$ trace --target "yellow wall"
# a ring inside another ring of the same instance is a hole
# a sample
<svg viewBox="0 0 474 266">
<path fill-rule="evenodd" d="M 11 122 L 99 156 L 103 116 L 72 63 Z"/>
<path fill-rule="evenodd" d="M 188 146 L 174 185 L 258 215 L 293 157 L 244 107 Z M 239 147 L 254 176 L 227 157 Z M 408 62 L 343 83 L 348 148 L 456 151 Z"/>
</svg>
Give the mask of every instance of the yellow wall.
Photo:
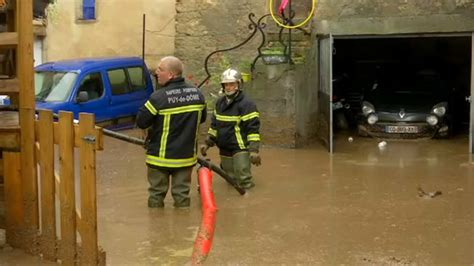
<svg viewBox="0 0 474 266">
<path fill-rule="evenodd" d="M 80 4 L 83 0 L 60 0 L 48 7 L 48 24 L 46 28 L 47 33 L 44 43 L 43 53 L 44 57 L 43 62 L 65 59 L 87 57 L 120 56 L 142 56 L 142 28 L 143 14 L 146 13 L 146 35 L 145 56 L 147 64 L 151 68 L 155 67 L 159 59 L 166 55 L 174 54 L 175 18 L 176 13 L 174 0 L 96 0 L 96 21 L 90 22 L 78 22 L 77 18 L 80 11 Z"/>
</svg>

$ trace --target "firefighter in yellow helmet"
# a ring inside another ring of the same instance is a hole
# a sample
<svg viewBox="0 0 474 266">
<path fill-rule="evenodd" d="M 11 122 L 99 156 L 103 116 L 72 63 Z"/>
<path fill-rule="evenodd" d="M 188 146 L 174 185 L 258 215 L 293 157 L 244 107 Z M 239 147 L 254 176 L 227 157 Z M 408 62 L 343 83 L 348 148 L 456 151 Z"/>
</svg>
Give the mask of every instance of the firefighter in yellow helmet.
<svg viewBox="0 0 474 266">
<path fill-rule="evenodd" d="M 211 118 L 211 125 L 204 145 L 200 146 L 201 155 L 206 156 L 209 148 L 215 145 L 219 148 L 221 163 L 221 167 L 243 188 L 248 189 L 255 186 L 253 181 L 250 167 L 251 163 L 257 166 L 261 164 L 261 159 L 259 154 L 260 132 L 259 134 L 260 124 L 259 113 L 255 103 L 248 97 L 244 93 L 242 89 L 243 83 L 241 73 L 235 69 L 229 68 L 223 72 L 221 79 L 222 90 L 224 95 L 217 100 L 214 113 Z"/>
</svg>

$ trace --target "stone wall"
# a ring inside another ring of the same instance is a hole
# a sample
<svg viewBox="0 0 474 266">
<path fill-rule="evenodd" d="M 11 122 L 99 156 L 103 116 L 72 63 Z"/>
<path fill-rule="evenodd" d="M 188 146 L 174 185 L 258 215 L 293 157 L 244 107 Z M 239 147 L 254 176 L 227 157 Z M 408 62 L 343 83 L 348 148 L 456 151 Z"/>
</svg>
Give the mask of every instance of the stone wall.
<svg viewBox="0 0 474 266">
<path fill-rule="evenodd" d="M 56 1 L 48 7 L 47 35 L 44 41 L 44 61 L 51 61 L 63 59 L 86 57 L 125 56 L 142 56 L 142 28 L 143 14 L 146 14 L 146 32 L 145 57 L 149 67 L 155 67 L 162 56 L 174 54 L 175 16 L 175 0 L 138 0 L 128 1 L 118 0 L 96 1 L 97 19 L 93 21 L 82 21 L 78 19 L 81 15 L 79 1 Z"/>
<path fill-rule="evenodd" d="M 249 36 L 252 30 L 247 27 L 251 24 L 248 17 L 250 13 L 255 14 L 254 21 L 258 20 L 262 15 L 269 14 L 268 0 L 243 0 L 239 1 L 231 0 L 176 0 L 176 23 L 175 54 L 186 62 L 187 73 L 197 82 L 202 81 L 206 76 L 203 69 L 205 59 L 208 54 L 219 49 L 229 48 L 242 42 Z M 240 68 L 244 71 L 248 71 L 250 64 L 257 55 L 257 49 L 261 42 L 261 36 L 258 34 L 247 44 L 233 51 L 215 54 L 210 58 L 209 68 L 212 74 L 218 74 L 230 65 Z M 312 3 L 308 1 L 293 1 L 292 7 L 296 12 L 296 21 L 306 16 L 310 9 Z M 262 21 L 267 25 L 265 29 L 267 33 L 277 31 L 276 23 L 268 16 Z M 275 7 L 281 1 L 273 0 Z"/>
<path fill-rule="evenodd" d="M 184 60 L 186 64 L 186 76 L 198 85 L 206 77 L 203 67 L 206 56 L 213 51 L 231 47 L 245 40 L 252 30 L 247 27 L 250 23 L 248 16 L 251 12 L 255 14 L 255 21 L 262 16 L 269 13 L 267 1 L 260 1 L 245 0 L 241 1 L 229 0 L 178 0 L 177 5 L 177 22 L 176 55 Z M 245 91 L 251 98 L 255 100 L 261 114 L 261 121 L 262 143 L 269 145 L 296 147 L 297 125 L 296 94 L 304 71 L 301 65 L 290 66 L 286 64 L 265 66 L 259 58 L 255 71 L 251 74 L 252 82 L 245 85 Z M 216 95 L 220 89 L 219 80 L 220 73 L 227 67 L 232 66 L 245 72 L 249 71 L 250 64 L 258 54 L 257 49 L 261 42 L 261 37 L 259 32 L 251 41 L 244 46 L 234 51 L 216 54 L 209 59 L 209 69 L 212 75 L 209 83 L 202 86 L 207 98 L 212 103 L 214 99 L 211 95 Z M 305 17 L 309 2 L 294 2 L 292 7 L 297 11 L 297 18 Z M 263 20 L 267 25 L 265 32 L 274 34 L 278 29 L 270 16 Z"/>
<path fill-rule="evenodd" d="M 318 74 L 319 69 L 318 52 L 318 43 L 316 37 L 312 35 L 311 40 L 311 45 L 307 51 L 304 65 L 299 69 L 302 69 L 299 78 L 298 86 L 295 94 L 296 112 L 297 117 L 296 124 L 296 146 L 299 147 L 309 145 L 317 140 L 317 127 L 318 95 L 317 84 L 319 83 Z"/>
<path fill-rule="evenodd" d="M 344 0 L 340 1 L 324 0 L 320 0 L 315 19 L 314 24 L 316 31 L 322 33 L 331 33 L 337 35 L 380 34 L 426 33 L 437 32 L 461 32 L 474 30 L 474 0 L 397 0 L 393 1 L 377 0 Z"/>
<path fill-rule="evenodd" d="M 246 39 L 252 31 L 249 27 L 250 21 L 248 17 L 249 13 L 254 13 L 256 19 L 263 15 L 266 7 L 261 1 L 247 0 L 238 1 L 232 0 L 178 0 L 176 4 L 176 30 L 177 34 L 175 39 L 176 55 L 184 60 L 186 64 L 186 72 L 188 76 L 192 76 L 195 82 L 202 81 L 206 76 L 203 69 L 204 61 L 207 55 L 216 50 L 233 47 Z M 246 71 L 257 53 L 256 49 L 260 42 L 260 38 L 254 38 L 251 42 L 239 49 L 229 52 L 216 54 L 210 60 L 209 68 L 212 74 L 219 74 L 229 66 L 239 67 Z"/>
<path fill-rule="evenodd" d="M 253 74 L 254 82 L 246 90 L 250 97 L 255 100 L 260 113 L 262 139 L 262 143 L 268 145 L 274 145 L 286 147 L 296 147 L 296 120 L 295 95 L 298 83 L 303 70 L 296 65 L 290 67 L 285 64 L 280 65 L 258 65 Z"/>
</svg>

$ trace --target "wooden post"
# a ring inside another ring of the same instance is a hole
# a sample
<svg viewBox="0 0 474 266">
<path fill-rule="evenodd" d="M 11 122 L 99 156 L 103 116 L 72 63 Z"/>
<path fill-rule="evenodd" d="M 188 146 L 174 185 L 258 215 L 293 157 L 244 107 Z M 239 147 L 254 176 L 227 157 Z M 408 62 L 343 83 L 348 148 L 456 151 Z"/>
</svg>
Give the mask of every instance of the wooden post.
<svg viewBox="0 0 474 266">
<path fill-rule="evenodd" d="M 60 178 L 60 199 L 61 221 L 61 242 L 59 252 L 59 257 L 64 265 L 74 264 L 76 259 L 76 214 L 75 191 L 74 158 L 74 136 L 73 113 L 69 112 L 59 112 L 59 143 Z"/>
<path fill-rule="evenodd" d="M 38 159 L 40 167 L 41 200 L 41 234 L 40 249 L 45 259 L 56 261 L 56 232 L 55 199 L 55 188 L 54 165 L 54 151 L 53 128 L 53 116 L 51 111 L 40 111 L 39 136 L 39 141 L 40 155 Z"/>
<path fill-rule="evenodd" d="M 5 164 L 4 171 L 5 200 L 6 228 L 6 240 L 8 244 L 14 247 L 23 247 L 22 233 L 24 217 L 23 199 L 22 186 L 20 153 L 16 152 L 3 152 Z"/>
<path fill-rule="evenodd" d="M 33 9 L 32 0 L 21 0 L 16 2 L 17 13 L 17 26 L 19 42 L 17 52 L 17 74 L 19 78 L 20 88 L 19 96 L 20 100 L 19 106 L 21 133 L 21 173 L 23 189 L 23 196 L 25 208 L 25 251 L 33 254 L 37 254 L 36 239 L 39 224 L 38 209 L 38 196 L 37 189 L 38 187 L 35 168 L 34 152 L 35 136 L 34 131 L 35 99 L 34 95 L 33 56 L 33 27 L 32 23 L 33 15 Z"/>
<path fill-rule="evenodd" d="M 2 155 L 2 153 L 0 150 L 0 184 L 4 183 L 3 182 L 4 171 L 4 167 Z"/>
<path fill-rule="evenodd" d="M 80 158 L 81 166 L 80 170 L 81 184 L 81 225 L 78 227 L 81 229 L 80 233 L 82 241 L 81 255 L 81 264 L 91 265 L 95 265 L 99 264 L 98 257 L 97 220 L 96 187 L 95 147 L 97 140 L 98 142 L 95 129 L 95 118 L 92 114 L 81 113 L 79 119 L 79 137 L 81 138 L 80 147 Z"/>
</svg>

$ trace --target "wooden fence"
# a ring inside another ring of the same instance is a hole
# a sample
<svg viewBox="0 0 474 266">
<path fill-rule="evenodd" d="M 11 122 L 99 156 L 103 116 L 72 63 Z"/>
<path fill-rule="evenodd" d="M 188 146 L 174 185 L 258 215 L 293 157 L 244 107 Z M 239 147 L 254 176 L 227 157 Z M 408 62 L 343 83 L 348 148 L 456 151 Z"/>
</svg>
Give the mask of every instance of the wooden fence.
<svg viewBox="0 0 474 266">
<path fill-rule="evenodd" d="M 73 114 L 69 112 L 60 112 L 58 122 L 53 121 L 53 112 L 44 110 L 39 112 L 39 118 L 35 123 L 35 160 L 37 164 L 37 185 L 39 193 L 36 193 L 36 205 L 39 215 L 36 219 L 27 219 L 28 215 L 25 211 L 25 206 L 31 204 L 21 189 L 25 186 L 21 182 L 20 155 L 16 152 L 4 152 L 5 170 L 6 234 L 8 243 L 14 246 L 22 247 L 36 254 L 41 254 L 46 260 L 59 261 L 67 265 L 79 264 L 94 265 L 105 265 L 105 253 L 98 247 L 97 226 L 96 171 L 96 150 L 103 150 L 103 134 L 101 129 L 95 127 L 95 117 L 90 114 L 80 114 L 79 123 L 74 125 Z M 33 243 L 22 243 L 26 239 L 34 239 Z M 24 228 L 37 228 L 36 232 L 31 232 Z M 76 178 L 76 167 L 79 167 L 79 174 Z M 36 220 L 37 224 L 27 224 Z M 76 153 L 80 154 L 77 159 Z"/>
</svg>

